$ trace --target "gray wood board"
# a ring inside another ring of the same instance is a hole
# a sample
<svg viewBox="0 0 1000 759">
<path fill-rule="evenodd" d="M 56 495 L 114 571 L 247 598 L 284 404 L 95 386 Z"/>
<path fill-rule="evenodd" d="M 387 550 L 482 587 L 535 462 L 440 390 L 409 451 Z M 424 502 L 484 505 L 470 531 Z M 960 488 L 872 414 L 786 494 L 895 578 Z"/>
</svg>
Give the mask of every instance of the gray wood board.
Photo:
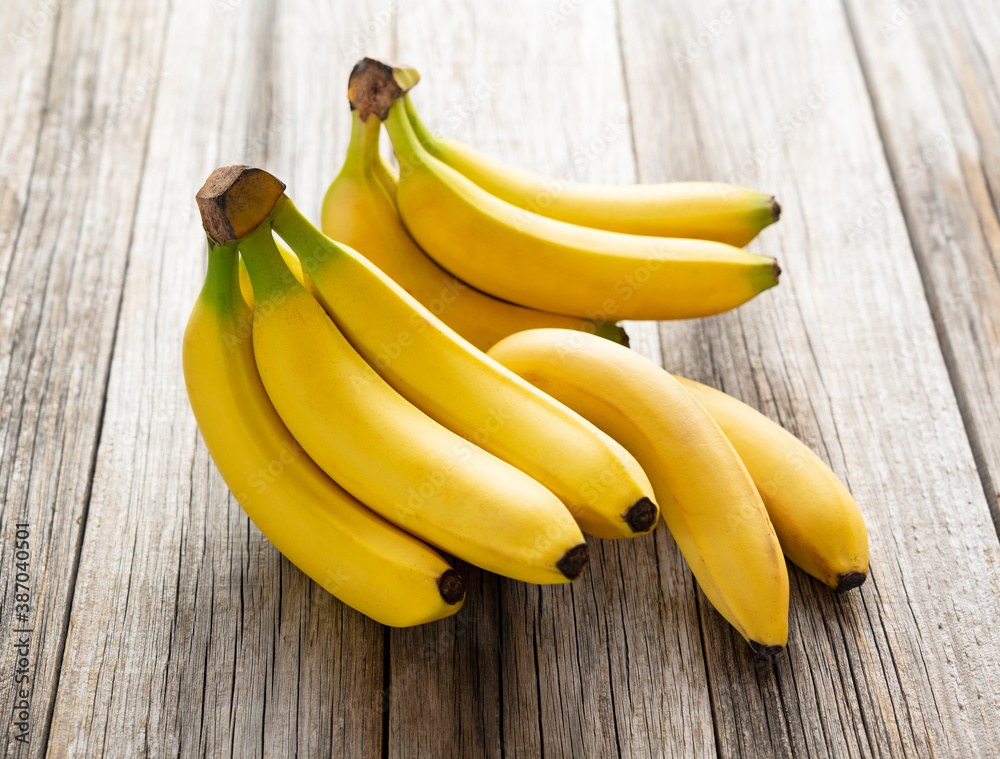
<svg viewBox="0 0 1000 759">
<path fill-rule="evenodd" d="M 998 609 L 997 542 L 932 321 L 902 215 L 895 204 L 872 223 L 872 233 L 847 245 L 844 234 L 857 215 L 858 201 L 892 183 L 844 10 L 837 2 L 669 3 L 662 13 L 650 14 L 645 3 L 622 0 L 622 36 L 641 178 L 645 181 L 718 178 L 775 192 L 784 206 L 783 220 L 763 233 L 751 248 L 777 256 L 785 270 L 781 285 L 734 313 L 691 323 L 662 325 L 665 365 L 735 394 L 778 420 L 818 451 L 851 488 L 866 515 L 871 543 L 871 578 L 861 590 L 838 598 L 796 570 L 791 575 L 790 648 L 769 673 L 757 675 L 734 657 L 733 635 L 714 621 L 704 627 L 719 750 L 726 755 L 870 756 L 997 755 L 1000 745 L 995 726 L 1000 700 L 1000 638 L 993 625 Z"/>
<path fill-rule="evenodd" d="M 0 371 L 4 381 L 0 397 L 0 577 L 0 627 L 4 632 L 0 663 L 0 753 L 4 756 L 42 756 L 59 675 L 83 523 L 86 515 L 127 258 L 150 126 L 151 106 L 160 85 L 164 8 L 112 3 L 95 8 L 79 4 L 21 3 L 4 7 L 5 33 L 1 46 L 3 132 L 0 142 Z M 19 609 L 15 541 L 16 523 L 28 523 L 28 612 Z M 23 721 L 21 711 L 28 711 L 27 731 L 11 723 Z M 28 651 L 14 648 L 26 636 Z M 20 734 L 31 742 L 26 746 L 15 739 Z M 27 682 L 14 676 L 27 669 Z"/>
<path fill-rule="evenodd" d="M 300 98 L 281 82 L 309 79 L 314 69 L 303 65 L 309 50 L 339 51 L 372 9 L 360 4 L 284 13 L 278 21 L 277 3 L 174 3 L 164 37 L 165 51 L 131 242 L 123 298 L 84 543 L 49 746 L 49 756 L 261 756 L 378 755 L 382 742 L 383 629 L 335 600 L 284 559 L 251 524 L 227 490 L 201 442 L 187 402 L 181 368 L 181 337 L 205 270 L 205 242 L 192 196 L 214 167 L 243 161 L 271 168 L 294 187 L 296 172 L 279 158 L 291 143 L 302 174 L 315 175 L 319 158 L 332 162 L 346 144 L 347 117 L 329 118 L 332 106 Z M 303 138 L 304 124 L 317 118 L 316 132 Z M 345 82 L 347 68 L 340 65 L 330 76 Z"/>
<path fill-rule="evenodd" d="M 701 645 L 700 618 L 691 576 L 662 525 L 653 536 L 622 542 L 591 540 L 591 567 L 572 587 L 535 587 L 493 578 L 483 580 L 482 593 L 496 594 L 492 602 L 463 610 L 473 620 L 464 627 L 469 642 L 441 629 L 394 632 L 391 639 L 390 753 L 398 757 L 441 755 L 450 746 L 463 746 L 463 755 L 510 756 L 713 756 L 715 751 L 706 666 Z M 418 12 L 405 7 L 398 24 L 396 59 L 417 67 L 423 78 L 411 96 L 429 127 L 509 162 L 549 174 L 559 181 L 634 182 L 637 177 L 614 2 L 523 2 L 499 5 L 444 2 L 427 4 Z M 498 639 L 499 690 L 480 689 L 478 711 L 498 715 L 500 726 L 467 720 L 468 688 L 451 668 L 414 665 L 413 643 L 433 637 L 437 659 L 469 662 L 468 646 L 476 646 L 479 658 L 491 662 L 493 640 Z M 634 346 L 657 359 L 660 340 L 654 324 L 629 324 Z M 399 681 L 398 672 L 410 673 L 417 666 L 422 676 Z M 431 701 L 420 697 L 425 689 L 444 695 Z"/>
<path fill-rule="evenodd" d="M 1000 706 L 999 547 L 990 517 L 1000 453 L 993 436 L 1000 294 L 996 270 L 997 11 L 984 2 L 895 4 L 755 2 L 705 4 L 546 0 L 495 7 L 469 2 L 327 4 L 182 0 L 168 6 L 11 3 L 0 103 L 6 129 L 0 140 L 0 494 L 0 572 L 12 578 L 15 523 L 31 524 L 32 743 L 25 752 L 12 739 L 13 689 L 0 689 L 3 756 L 622 755 L 994 756 L 1000 749 L 993 725 Z M 790 649 L 764 671 L 699 591 L 667 531 L 625 543 L 591 540 L 592 566 L 573 586 L 536 588 L 463 567 L 470 598 L 457 616 L 417 629 L 388 631 L 335 601 L 276 553 L 229 495 L 197 433 L 182 384 L 179 341 L 204 271 L 204 245 L 192 195 L 213 167 L 238 161 L 264 166 L 284 180 L 300 208 L 315 218 L 347 140 L 346 74 L 358 56 L 391 52 L 424 74 L 413 98 L 431 127 L 513 163 L 567 178 L 610 182 L 721 179 L 777 192 L 786 213 L 750 247 L 781 259 L 783 283 L 734 313 L 690 323 L 629 324 L 635 348 L 673 370 L 724 388 L 802 436 L 849 483 L 868 519 L 873 575 L 861 590 L 839 597 L 793 568 Z M 14 586 L 0 589 L 0 628 L 15 629 Z M 10 683 L 18 656 L 4 641 L 0 680 Z"/>
<path fill-rule="evenodd" d="M 847 6 L 891 170 L 890 181 L 873 186 L 867 196 L 857 200 L 847 242 L 871 235 L 874 220 L 890 209 L 902 208 L 930 305 L 938 334 L 966 424 L 994 524 L 1000 529 L 1000 436 L 996 435 L 1000 411 L 1000 212 L 1000 94 L 996 86 L 1000 76 L 1000 5 L 985 0 L 960 2 L 876 3 L 849 2 Z"/>
</svg>

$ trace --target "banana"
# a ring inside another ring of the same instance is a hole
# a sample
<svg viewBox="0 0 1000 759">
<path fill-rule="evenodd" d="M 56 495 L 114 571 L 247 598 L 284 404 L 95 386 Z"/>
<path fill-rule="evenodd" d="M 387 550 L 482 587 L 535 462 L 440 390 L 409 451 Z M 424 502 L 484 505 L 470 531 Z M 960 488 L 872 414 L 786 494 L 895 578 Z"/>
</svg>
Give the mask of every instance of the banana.
<svg viewBox="0 0 1000 759">
<path fill-rule="evenodd" d="M 377 149 L 377 139 L 375 148 L 376 159 L 370 162 L 372 172 L 377 182 L 389 197 L 395 211 L 395 200 L 399 177 L 396 169 L 386 161 L 384 157 Z M 367 157 L 366 145 L 364 141 L 367 137 L 367 133 L 363 132 L 361 136 L 362 150 L 362 155 Z M 351 143 L 348 149 L 349 153 L 355 148 L 354 137 L 354 124 L 352 120 L 352 132 Z M 352 116 L 360 119 L 360 114 L 353 112 Z"/>
<path fill-rule="evenodd" d="M 519 208 L 550 218 L 587 227 L 637 235 L 713 240 L 742 248 L 780 216 L 780 206 L 771 195 L 720 182 L 681 182 L 617 186 L 580 183 L 547 177 L 507 164 L 476 151 L 461 142 L 436 135 L 423 125 L 407 93 L 403 96 L 407 116 L 421 144 L 429 153 L 491 194 Z"/>
<path fill-rule="evenodd" d="M 255 365 L 251 336 L 251 313 L 239 294 L 235 246 L 211 246 L 205 284 L 191 314 L 183 341 L 183 368 L 190 401 L 204 441 L 226 483 L 252 521 L 279 551 L 321 586 L 353 608 L 390 627 L 416 625 L 453 614 L 461 607 L 465 591 L 460 577 L 436 552 L 375 514 L 334 483 L 306 456 L 279 418 L 265 392 Z"/>
<path fill-rule="evenodd" d="M 271 229 L 272 212 L 283 197 L 284 185 L 266 172 L 239 165 L 216 170 L 197 197 L 207 232 L 218 242 L 235 240 L 249 272 L 254 290 L 253 343 L 257 366 L 266 391 L 283 422 L 313 460 L 348 492 L 407 532 L 455 556 L 493 572 L 533 583 L 565 582 L 579 576 L 587 563 L 587 546 L 571 514 L 556 497 L 535 480 L 452 433 L 412 405 L 386 383 L 351 346 L 310 293 L 293 277 L 278 252 Z M 305 265 L 314 252 L 298 250 Z"/>
<path fill-rule="evenodd" d="M 713 241 L 631 235 L 578 226 L 520 209 L 492 195 L 433 156 L 420 144 L 406 116 L 404 103 L 398 99 L 391 105 L 385 124 L 401 166 L 396 199 L 399 214 L 412 238 L 440 265 L 469 284 L 495 296 L 528 307 L 600 321 L 616 319 L 674 319 L 706 316 L 732 309 L 777 283 L 780 270 L 774 259 Z"/>
<path fill-rule="evenodd" d="M 352 112 L 352 132 L 345 163 L 325 195 L 322 212 L 322 229 L 328 236 L 357 250 L 449 326 L 483 351 L 508 334 L 531 328 L 556 327 L 594 331 L 620 342 L 621 330 L 612 324 L 598 324 L 572 317 L 546 313 L 502 301 L 469 286 L 440 267 L 419 248 L 403 227 L 393 201 L 396 179 L 378 154 L 379 120 L 372 117 L 362 120 L 358 110 Z"/>
<path fill-rule="evenodd" d="M 294 250 L 306 252 L 301 259 L 311 289 L 337 327 L 371 366 L 401 395 L 444 426 L 539 481 L 563 501 L 585 532 L 603 538 L 631 537 L 652 530 L 658 517 L 651 486 L 639 465 L 624 448 L 589 423 L 498 364 L 453 331 L 357 252 L 332 241 L 315 228 L 284 195 L 273 210 L 273 230 Z"/>
<path fill-rule="evenodd" d="M 786 645 L 789 590 L 786 563 L 763 503 L 745 466 L 715 421 L 678 381 L 656 364 L 626 348 L 582 333 L 547 329 L 522 332 L 502 340 L 489 351 L 492 357 L 578 412 L 623 444 L 638 460 L 652 482 L 665 521 L 707 598 L 749 643 L 757 654 L 771 655 Z"/>
<path fill-rule="evenodd" d="M 860 585 L 866 580 L 869 561 L 867 531 L 863 517 L 854 499 L 844 485 L 822 460 L 792 434 L 756 410 L 723 392 L 688 379 L 677 377 L 681 384 L 700 402 L 719 425 L 743 460 L 761 495 L 785 555 L 800 568 L 839 591 L 845 591 Z"/>
<path fill-rule="evenodd" d="M 308 285 L 300 262 L 296 256 L 284 246 L 279 244 L 278 247 L 282 257 L 286 265 L 299 283 L 307 287 Z M 252 311 L 254 307 L 254 301 L 251 281 L 245 263 L 241 258 L 239 261 L 239 280 L 241 292 L 245 301 Z"/>
</svg>

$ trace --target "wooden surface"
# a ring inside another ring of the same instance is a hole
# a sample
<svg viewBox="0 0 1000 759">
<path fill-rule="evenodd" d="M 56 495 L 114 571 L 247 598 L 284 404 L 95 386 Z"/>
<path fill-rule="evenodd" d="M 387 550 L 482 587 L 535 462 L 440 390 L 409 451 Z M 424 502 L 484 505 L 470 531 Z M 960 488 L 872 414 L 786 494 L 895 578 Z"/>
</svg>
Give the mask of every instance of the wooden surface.
<svg viewBox="0 0 1000 759">
<path fill-rule="evenodd" d="M 313 3 L 258 0 L 66 3 L 1 0 L 9 34 L 0 48 L 0 378 L 0 753 L 6 757 L 429 756 L 1000 756 L 1000 543 L 998 537 L 1000 377 L 1000 9 L 985 0 L 880 2 L 558 0 Z M 634 346 L 677 372 L 715 385 L 749 402 L 803 438 L 846 480 L 865 512 L 871 539 L 871 579 L 842 597 L 791 568 L 790 645 L 769 669 L 755 669 L 749 649 L 703 598 L 666 530 L 629 542 L 592 542 L 591 569 L 571 587 L 536 588 L 463 567 L 470 596 L 458 616 L 417 629 L 388 631 L 338 603 L 280 556 L 248 521 L 216 473 L 189 412 L 180 369 L 181 332 L 204 273 L 204 245 L 192 196 L 213 167 L 240 161 L 265 166 L 286 181 L 299 207 L 316 218 L 324 189 L 339 167 L 347 137 L 346 74 L 365 53 L 386 54 L 415 65 L 425 78 L 413 95 L 429 126 L 514 163 L 568 178 L 610 182 L 721 179 L 776 192 L 785 214 L 750 247 L 781 259 L 782 284 L 733 313 L 689 323 L 629 324 Z M 16 642 L 29 637 L 30 743 L 16 742 Z M 19 620 L 14 595 L 16 524 L 30 524 L 30 611 Z"/>
</svg>

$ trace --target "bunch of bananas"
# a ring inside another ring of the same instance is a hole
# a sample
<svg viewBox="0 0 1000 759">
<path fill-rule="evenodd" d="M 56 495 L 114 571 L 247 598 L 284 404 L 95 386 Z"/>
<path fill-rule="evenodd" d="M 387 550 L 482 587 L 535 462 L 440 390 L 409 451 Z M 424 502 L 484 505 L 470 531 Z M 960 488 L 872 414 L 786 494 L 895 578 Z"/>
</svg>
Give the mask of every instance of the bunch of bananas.
<svg viewBox="0 0 1000 759">
<path fill-rule="evenodd" d="M 826 465 L 797 439 L 735 398 L 669 373 L 630 350 L 613 318 L 687 318 L 729 310 L 777 283 L 777 263 L 739 248 L 779 216 L 774 197 L 711 182 L 611 188 L 568 184 L 539 204 L 547 179 L 508 167 L 425 129 L 406 94 L 419 78 L 414 70 L 364 58 L 351 74 L 352 134 L 346 162 L 323 200 L 322 232 L 298 211 L 279 179 L 260 169 L 236 165 L 215 170 L 196 196 L 210 248 L 206 280 L 184 334 L 184 371 L 192 408 L 209 451 L 242 508 L 280 551 L 329 592 L 380 623 L 396 626 L 416 625 L 455 613 L 464 601 L 464 582 L 442 553 L 505 576 L 532 583 L 563 583 L 581 576 L 589 558 L 583 532 L 603 539 L 635 537 L 652 531 L 662 509 L 665 521 L 708 599 L 760 655 L 772 655 L 787 643 L 788 582 L 784 556 L 838 591 L 861 585 L 868 570 L 867 533 L 854 499 Z M 378 137 L 384 122 L 401 168 L 397 174 L 379 155 Z"/>
</svg>

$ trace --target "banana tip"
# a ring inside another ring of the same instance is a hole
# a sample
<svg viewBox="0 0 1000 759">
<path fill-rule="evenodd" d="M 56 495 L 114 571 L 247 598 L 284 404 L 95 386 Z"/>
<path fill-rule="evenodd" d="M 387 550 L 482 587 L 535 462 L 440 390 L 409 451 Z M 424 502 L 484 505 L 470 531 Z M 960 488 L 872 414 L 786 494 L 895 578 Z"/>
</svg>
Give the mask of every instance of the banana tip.
<svg viewBox="0 0 1000 759">
<path fill-rule="evenodd" d="M 765 645 L 752 640 L 747 642 L 755 654 L 762 659 L 768 660 L 779 653 L 784 650 L 784 646 L 780 645 Z"/>
<path fill-rule="evenodd" d="M 769 200 L 771 212 L 772 222 L 776 222 L 780 219 L 781 211 L 781 207 L 774 196 L 771 196 Z"/>
<path fill-rule="evenodd" d="M 459 574 L 453 569 L 448 569 L 437 579 L 437 585 L 440 595 L 447 604 L 452 605 L 456 604 L 463 600 L 465 593 L 464 582 Z"/>
<path fill-rule="evenodd" d="M 658 515 L 658 508 L 654 502 L 647 497 L 642 497 L 631 506 L 625 513 L 624 518 L 627 523 L 633 532 L 637 534 L 645 533 L 652 529 L 656 523 Z"/>
<path fill-rule="evenodd" d="M 782 272 L 781 268 L 776 259 L 774 259 L 772 263 L 774 281 L 776 285 L 780 280 L 780 276 Z"/>
<path fill-rule="evenodd" d="M 573 580 L 580 576 L 588 564 L 589 558 L 589 553 L 587 543 L 581 543 L 566 551 L 562 558 L 557 562 L 556 566 L 563 575 L 570 580 Z"/>
<path fill-rule="evenodd" d="M 849 572 L 838 575 L 837 579 L 836 592 L 841 593 L 860 586 L 865 582 L 867 577 L 866 573 L 860 572 Z"/>
</svg>

